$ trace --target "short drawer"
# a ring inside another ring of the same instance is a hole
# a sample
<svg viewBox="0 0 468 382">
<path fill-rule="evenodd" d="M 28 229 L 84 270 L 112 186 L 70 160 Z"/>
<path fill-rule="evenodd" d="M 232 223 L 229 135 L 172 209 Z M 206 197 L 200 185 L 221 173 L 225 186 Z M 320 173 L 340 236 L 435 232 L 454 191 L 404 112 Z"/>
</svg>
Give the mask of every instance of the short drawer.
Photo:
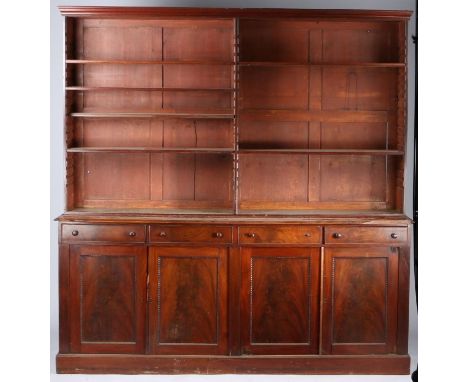
<svg viewBox="0 0 468 382">
<path fill-rule="evenodd" d="M 151 242 L 164 243 L 174 242 L 175 243 L 232 243 L 232 227 L 226 226 L 209 226 L 187 225 L 151 225 L 149 236 Z"/>
<path fill-rule="evenodd" d="M 75 242 L 82 241 L 98 241 L 121 242 L 145 242 L 145 226 L 141 225 L 106 225 L 102 224 L 90 225 L 85 224 L 81 225 L 73 224 L 75 225 L 66 224 L 62 224 L 62 240 L 65 241 Z"/>
<path fill-rule="evenodd" d="M 407 241 L 408 232 L 406 227 L 352 227 L 330 226 L 325 228 L 325 243 L 342 244 L 348 244 L 352 243 L 363 244 L 379 244 L 377 243 L 389 244 L 402 243 Z"/>
<path fill-rule="evenodd" d="M 259 244 L 263 243 L 268 244 L 321 244 L 321 227 L 317 226 L 293 225 L 288 225 L 286 226 L 244 226 L 239 228 L 239 240 L 241 244 Z"/>
</svg>

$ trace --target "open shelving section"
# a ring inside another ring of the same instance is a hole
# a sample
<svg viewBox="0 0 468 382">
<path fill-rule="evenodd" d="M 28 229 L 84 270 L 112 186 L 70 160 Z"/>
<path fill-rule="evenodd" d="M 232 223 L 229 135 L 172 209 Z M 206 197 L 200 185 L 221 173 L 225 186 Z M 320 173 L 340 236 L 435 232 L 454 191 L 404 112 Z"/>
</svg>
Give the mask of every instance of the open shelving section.
<svg viewBox="0 0 468 382">
<path fill-rule="evenodd" d="M 246 214 L 286 214 L 301 210 L 311 214 L 320 211 L 402 211 L 406 123 L 406 30 L 400 21 L 346 20 L 235 17 L 201 18 L 189 16 L 185 18 L 124 18 L 118 19 L 66 18 L 66 112 L 67 211 L 80 211 L 92 209 L 152 211 L 156 214 L 171 212 Z"/>
<path fill-rule="evenodd" d="M 239 130 L 239 213 L 286 213 L 293 211 L 316 213 L 320 210 L 351 211 L 355 210 L 378 211 L 400 210 L 402 205 L 402 167 L 404 162 L 405 100 L 406 65 L 404 51 L 404 31 L 398 22 L 355 21 L 351 22 L 279 19 L 256 20 L 240 19 L 239 24 L 239 105 L 237 111 Z"/>
</svg>

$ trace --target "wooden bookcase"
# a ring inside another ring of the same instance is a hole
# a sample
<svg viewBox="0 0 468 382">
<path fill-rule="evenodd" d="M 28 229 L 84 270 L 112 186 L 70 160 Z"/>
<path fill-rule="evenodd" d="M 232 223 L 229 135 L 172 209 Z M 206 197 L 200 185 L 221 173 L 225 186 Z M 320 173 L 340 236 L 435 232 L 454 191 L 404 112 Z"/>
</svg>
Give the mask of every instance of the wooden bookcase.
<svg viewBox="0 0 468 382">
<path fill-rule="evenodd" d="M 59 7 L 65 18 L 65 89 L 66 207 L 60 221 L 60 351 L 57 357 L 57 372 L 78 373 L 198 372 L 207 373 L 290 373 L 409 373 L 409 358 L 407 352 L 410 221 L 403 213 L 406 136 L 406 29 L 410 11 L 91 7 Z"/>
</svg>

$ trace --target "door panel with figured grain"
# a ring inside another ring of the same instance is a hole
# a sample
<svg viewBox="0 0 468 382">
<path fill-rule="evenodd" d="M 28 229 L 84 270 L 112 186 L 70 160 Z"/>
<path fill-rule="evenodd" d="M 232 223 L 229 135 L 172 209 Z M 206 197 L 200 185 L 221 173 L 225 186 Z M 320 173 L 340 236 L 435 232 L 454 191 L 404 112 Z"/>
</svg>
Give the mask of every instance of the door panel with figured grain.
<svg viewBox="0 0 468 382">
<path fill-rule="evenodd" d="M 146 302 L 146 251 L 144 246 L 116 246 L 72 245 L 70 255 L 70 287 L 72 303 L 71 308 L 71 351 L 85 353 L 144 353 Z"/>
<path fill-rule="evenodd" d="M 225 354 L 227 350 L 227 249 L 212 247 L 155 247 L 150 249 L 150 294 L 151 298 L 149 319 L 150 341 L 150 352 L 157 354 Z"/>
<path fill-rule="evenodd" d="M 319 274 L 319 249 L 315 248 L 241 248 L 242 262 L 242 289 L 241 294 L 242 318 L 242 350 L 244 354 L 312 354 L 317 353 L 318 340 L 318 296 Z"/>
<path fill-rule="evenodd" d="M 376 247 L 374 248 L 329 248 L 325 249 L 323 334 L 322 349 L 325 354 L 374 354 L 395 352 L 397 307 L 398 271 L 398 249 Z"/>
</svg>

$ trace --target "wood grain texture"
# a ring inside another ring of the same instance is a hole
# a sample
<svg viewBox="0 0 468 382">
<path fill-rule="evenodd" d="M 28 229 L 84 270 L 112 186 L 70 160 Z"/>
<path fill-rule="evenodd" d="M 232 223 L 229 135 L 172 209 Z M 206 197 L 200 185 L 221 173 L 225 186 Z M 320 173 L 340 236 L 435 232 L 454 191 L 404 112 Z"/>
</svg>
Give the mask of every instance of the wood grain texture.
<svg viewBox="0 0 468 382">
<path fill-rule="evenodd" d="M 269 356 L 231 357 L 204 357 L 200 356 L 192 357 L 166 357 L 147 355 L 136 356 L 102 355 L 94 356 L 72 354 L 72 355 L 57 355 L 57 365 L 59 373 L 113 374 L 134 374 L 138 373 L 165 374 L 300 374 L 378 374 L 383 375 L 396 374 L 409 375 L 410 360 L 408 356 L 388 355 L 350 356 L 311 356 L 297 355 L 288 357 Z"/>
<path fill-rule="evenodd" d="M 391 248 L 325 248 L 325 255 L 323 317 L 322 354 L 372 354 L 395 353 L 397 329 L 398 259 L 398 250 Z"/>
<path fill-rule="evenodd" d="M 63 224 L 61 227 L 61 237 L 63 242 L 83 242 L 90 241 L 113 242 L 140 243 L 145 242 L 146 238 L 146 229 L 144 225 L 96 225 L 74 224 Z"/>
<path fill-rule="evenodd" d="M 311 226 L 301 225 L 299 226 L 262 226 L 243 226 L 239 227 L 239 240 L 242 245 L 249 244 L 320 244 L 322 240 L 322 231 L 320 226 Z"/>
<path fill-rule="evenodd" d="M 386 201 L 386 161 L 384 157 L 363 155 L 345 156 L 329 155 L 321 158 L 321 178 L 320 201 L 343 202 L 364 201 L 371 202 Z"/>
<path fill-rule="evenodd" d="M 69 274 L 70 270 L 70 259 L 69 244 L 60 244 L 59 247 L 59 317 L 59 352 L 62 354 L 69 353 L 70 347 L 70 288 L 69 284 L 70 276 Z"/>
<path fill-rule="evenodd" d="M 194 248 L 188 247 L 150 247 L 149 290 L 150 299 L 149 324 L 150 352 L 154 354 L 226 354 L 228 341 L 227 334 L 227 250 L 223 248 L 209 247 Z"/>
<path fill-rule="evenodd" d="M 122 246 L 72 245 L 70 252 L 70 293 L 71 297 L 70 312 L 70 332 L 71 336 L 70 351 L 85 353 L 144 353 L 145 346 L 146 284 L 146 249 L 142 246 Z"/>
<path fill-rule="evenodd" d="M 314 354 L 318 352 L 318 296 L 319 274 L 319 249 L 302 248 L 241 248 L 242 268 L 241 307 L 242 353 L 247 354 Z"/>
<path fill-rule="evenodd" d="M 335 30 L 324 30 L 323 39 L 323 61 L 328 62 L 344 61 L 347 62 L 393 62 L 398 61 L 398 53 L 396 48 L 397 30 L 396 25 L 391 23 L 385 24 L 381 23 L 369 24 L 367 29 L 358 29 L 346 28 Z"/>
<path fill-rule="evenodd" d="M 353 243 L 364 244 L 377 244 L 379 243 L 389 245 L 400 245 L 408 240 L 408 227 L 356 227 L 329 226 L 325 228 L 325 243 L 337 245 Z"/>
<path fill-rule="evenodd" d="M 308 71 L 306 67 L 292 67 L 240 67 L 240 105 L 241 109 L 274 109 L 303 110 L 307 108 L 308 100 Z"/>
<path fill-rule="evenodd" d="M 308 31 L 298 23 L 290 22 L 285 24 L 284 20 L 278 21 L 241 19 L 239 23 L 240 47 L 240 61 L 261 61 L 284 62 L 306 62 L 308 59 Z"/>
<path fill-rule="evenodd" d="M 408 354 L 409 317 L 410 273 L 410 246 L 402 246 L 399 251 L 398 278 L 398 316 L 396 354 Z"/>
<path fill-rule="evenodd" d="M 168 243 L 172 242 L 177 243 L 216 243 L 220 244 L 233 242 L 233 228 L 228 226 L 213 226 L 181 225 L 149 225 L 149 241 L 156 243 Z"/>
<path fill-rule="evenodd" d="M 76 373 L 352 373 L 409 373 L 408 320 L 410 220 L 402 214 L 405 171 L 407 66 L 406 49 L 408 11 L 106 7 L 71 7 L 59 7 L 65 18 L 65 118 L 64 123 L 66 212 L 59 218 L 60 352 L 57 358 L 57 371 Z"/>
<path fill-rule="evenodd" d="M 212 17 L 250 17 L 254 16 L 273 17 L 312 18 L 341 19 L 350 19 L 354 18 L 359 19 L 394 20 L 408 20 L 413 11 L 403 10 L 380 10 L 320 9 L 291 9 L 269 8 L 200 8 L 178 7 L 116 7 L 94 6 L 59 6 L 58 8 L 63 16 L 76 17 L 93 17 L 104 18 L 108 17 L 112 18 L 119 17 L 123 18 L 146 17 L 157 17 L 180 16 L 191 17 L 195 16 Z"/>
<path fill-rule="evenodd" d="M 255 156 L 247 155 L 242 155 L 239 162 L 240 182 L 239 189 L 241 202 L 246 201 L 270 201 L 277 202 L 284 201 L 293 202 L 306 201 L 308 182 L 307 178 L 308 164 L 308 159 L 307 155 L 264 154 Z M 276 181 L 281 178 L 281 182 Z"/>
</svg>

